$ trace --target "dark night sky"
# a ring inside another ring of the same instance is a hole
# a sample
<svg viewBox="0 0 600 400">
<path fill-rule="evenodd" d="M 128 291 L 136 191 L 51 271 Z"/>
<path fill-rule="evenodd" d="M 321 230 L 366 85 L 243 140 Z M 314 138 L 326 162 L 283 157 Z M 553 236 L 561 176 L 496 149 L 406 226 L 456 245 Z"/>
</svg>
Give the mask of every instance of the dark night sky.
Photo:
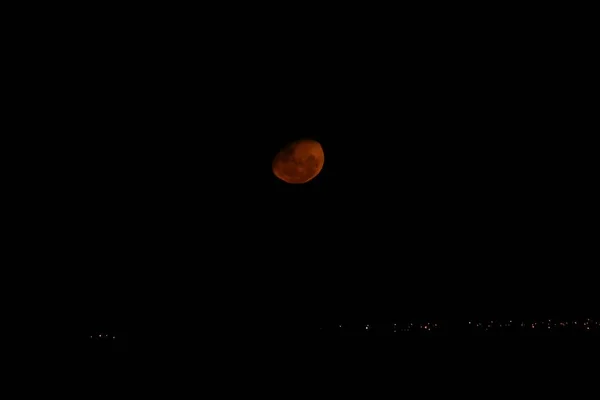
<svg viewBox="0 0 600 400">
<path fill-rule="evenodd" d="M 63 78 L 60 112 L 49 113 L 49 122 L 61 127 L 46 145 L 55 149 L 40 179 L 50 199 L 47 216 L 58 228 L 62 246 L 51 246 L 51 253 L 63 260 L 65 276 L 76 277 L 65 301 L 86 317 L 84 325 L 97 330 L 106 325 L 129 331 L 182 329 L 213 320 L 222 325 L 360 319 L 382 320 L 418 317 L 457 318 L 472 315 L 586 314 L 592 300 L 590 247 L 596 200 L 592 185 L 590 147 L 578 135 L 591 130 L 583 73 L 576 73 L 574 50 L 555 41 L 548 47 L 532 31 L 513 36 L 495 30 L 483 31 L 484 20 L 469 26 L 449 23 L 430 30 L 418 24 L 353 23 L 339 26 L 330 22 L 288 32 L 282 28 L 210 32 L 183 23 L 173 41 L 156 34 L 90 35 L 48 55 L 59 61 L 77 49 L 77 64 L 56 69 Z M 321 141 L 327 158 L 321 175 L 307 185 L 286 185 L 271 175 L 271 158 L 289 141 L 304 137 Z"/>
</svg>

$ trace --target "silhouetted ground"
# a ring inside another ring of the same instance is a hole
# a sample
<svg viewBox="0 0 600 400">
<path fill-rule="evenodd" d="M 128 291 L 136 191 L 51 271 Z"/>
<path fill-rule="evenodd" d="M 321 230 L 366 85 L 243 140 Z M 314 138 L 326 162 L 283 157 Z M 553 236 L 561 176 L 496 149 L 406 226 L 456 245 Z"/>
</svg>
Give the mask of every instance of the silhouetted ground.
<svg viewBox="0 0 600 400">
<path fill-rule="evenodd" d="M 81 340 L 85 348 L 94 354 L 111 354 L 132 352 L 165 352 L 175 354 L 191 352 L 224 342 L 232 343 L 243 348 L 272 350 L 277 348 L 286 349 L 296 346 L 309 346 L 313 339 L 324 338 L 339 339 L 357 337 L 397 338 L 400 342 L 407 343 L 420 338 L 446 337 L 456 339 L 480 337 L 529 338 L 575 338 L 580 339 L 600 337 L 600 321 L 592 318 L 572 320 L 480 320 L 451 322 L 440 320 L 417 320 L 409 322 L 363 323 L 324 323 L 307 326 L 281 325 L 230 326 L 196 327 L 189 326 L 185 332 L 149 330 L 134 333 L 118 332 L 93 332 Z"/>
</svg>

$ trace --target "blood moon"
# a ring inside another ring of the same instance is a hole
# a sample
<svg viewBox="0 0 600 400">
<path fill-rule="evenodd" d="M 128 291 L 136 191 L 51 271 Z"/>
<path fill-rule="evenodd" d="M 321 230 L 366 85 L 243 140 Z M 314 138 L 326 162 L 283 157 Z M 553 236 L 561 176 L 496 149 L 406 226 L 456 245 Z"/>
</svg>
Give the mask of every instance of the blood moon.
<svg viewBox="0 0 600 400">
<path fill-rule="evenodd" d="M 322 170 L 324 163 L 324 152 L 320 143 L 314 140 L 305 139 L 293 142 L 284 147 L 274 158 L 272 165 L 274 175 L 285 182 L 293 184 L 300 184 L 308 182 L 317 176 Z"/>
</svg>

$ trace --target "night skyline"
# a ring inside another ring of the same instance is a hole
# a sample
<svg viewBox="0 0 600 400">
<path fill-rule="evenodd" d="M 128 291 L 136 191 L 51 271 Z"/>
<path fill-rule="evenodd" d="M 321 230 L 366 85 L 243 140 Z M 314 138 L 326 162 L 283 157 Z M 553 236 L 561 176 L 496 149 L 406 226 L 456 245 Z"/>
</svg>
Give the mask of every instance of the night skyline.
<svg viewBox="0 0 600 400">
<path fill-rule="evenodd" d="M 473 19 L 472 26 L 424 13 L 421 18 L 403 15 L 403 23 L 357 22 L 334 17 L 283 32 L 294 20 L 278 19 L 278 29 L 220 29 L 181 23 L 173 41 L 150 29 L 139 38 L 132 27 L 72 35 L 49 47 L 47 93 L 56 93 L 44 115 L 36 116 L 52 134 L 31 142 L 40 167 L 35 169 L 36 211 L 49 239 L 41 251 L 46 259 L 59 264 L 60 287 L 81 338 L 120 331 L 132 346 L 148 331 L 184 342 L 210 326 L 214 333 L 257 332 L 257 326 L 276 326 L 275 331 L 307 334 L 322 324 L 384 324 L 431 319 L 453 326 L 472 319 L 597 318 L 594 247 L 597 216 L 597 150 L 584 135 L 595 132 L 586 67 L 591 64 L 576 59 L 575 45 L 554 40 L 542 44 L 531 29 L 493 29 L 493 21 Z M 292 185 L 279 180 L 272 172 L 272 160 L 285 145 L 304 138 L 321 143 L 325 159 L 321 173 L 306 184 Z"/>
</svg>

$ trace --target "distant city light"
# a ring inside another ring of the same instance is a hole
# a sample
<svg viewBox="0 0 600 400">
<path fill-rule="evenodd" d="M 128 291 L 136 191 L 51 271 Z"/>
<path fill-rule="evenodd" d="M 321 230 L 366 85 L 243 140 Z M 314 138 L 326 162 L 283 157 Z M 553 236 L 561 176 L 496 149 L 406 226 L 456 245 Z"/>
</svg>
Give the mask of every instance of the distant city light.
<svg viewBox="0 0 600 400">
<path fill-rule="evenodd" d="M 472 330 L 482 332 L 504 332 L 517 333 L 521 331 L 529 329 L 539 331 L 541 326 L 546 327 L 542 332 L 570 332 L 578 329 L 581 331 L 596 331 L 600 332 L 600 323 L 590 318 L 582 321 L 572 320 L 557 320 L 547 319 L 520 321 L 511 319 L 501 320 L 496 319 L 475 321 L 471 320 L 465 321 Z M 409 322 L 401 324 L 397 323 L 367 324 L 362 325 L 363 332 L 367 331 L 372 332 L 377 335 L 381 334 L 403 332 L 429 332 L 438 331 L 446 333 L 453 330 L 445 328 L 445 324 L 435 321 L 419 321 L 417 322 Z M 338 324 L 329 327 L 337 327 L 339 333 L 343 334 L 347 332 L 350 333 L 356 330 L 358 326 L 352 327 L 352 324 Z M 330 328 L 322 328 L 321 326 L 320 330 L 327 330 Z"/>
</svg>

